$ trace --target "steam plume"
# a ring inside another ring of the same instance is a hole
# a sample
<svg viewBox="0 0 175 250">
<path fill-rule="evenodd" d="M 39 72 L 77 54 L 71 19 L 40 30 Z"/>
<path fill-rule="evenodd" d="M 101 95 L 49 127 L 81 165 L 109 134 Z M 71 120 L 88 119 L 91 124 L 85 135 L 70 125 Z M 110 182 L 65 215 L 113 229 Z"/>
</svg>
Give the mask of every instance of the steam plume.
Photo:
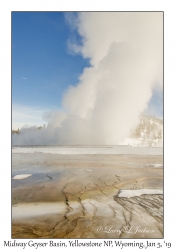
<svg viewBox="0 0 175 250">
<path fill-rule="evenodd" d="M 66 19 L 73 29 L 77 31 L 81 38 L 81 43 L 72 43 L 70 38 L 68 45 L 70 50 L 81 55 L 85 58 L 89 58 L 91 66 L 84 69 L 76 86 L 70 86 L 63 97 L 62 103 L 64 112 L 46 113 L 43 116 L 48 123 L 47 127 L 40 130 L 34 128 L 26 129 L 22 129 L 20 134 L 13 136 L 13 144 L 28 144 L 32 145 L 53 144 L 119 144 L 125 137 L 129 136 L 130 130 L 137 125 L 140 113 L 146 110 L 149 101 L 152 95 L 153 87 L 158 85 L 162 89 L 163 81 L 163 14 L 160 12 L 114 12 L 107 13 L 101 12 L 85 12 L 75 15 L 68 13 Z"/>
</svg>

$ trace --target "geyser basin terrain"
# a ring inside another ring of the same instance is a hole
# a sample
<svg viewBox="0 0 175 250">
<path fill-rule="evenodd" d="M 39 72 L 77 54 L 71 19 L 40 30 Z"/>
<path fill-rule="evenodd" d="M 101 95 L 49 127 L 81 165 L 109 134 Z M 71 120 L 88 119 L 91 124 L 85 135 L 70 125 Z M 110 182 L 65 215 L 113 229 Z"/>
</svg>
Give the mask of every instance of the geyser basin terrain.
<svg viewBox="0 0 175 250">
<path fill-rule="evenodd" d="M 58 147 L 26 147 L 12 149 L 12 238 L 163 238 L 163 165 L 162 148 L 103 147 L 82 147 L 68 147 L 64 148 Z"/>
</svg>

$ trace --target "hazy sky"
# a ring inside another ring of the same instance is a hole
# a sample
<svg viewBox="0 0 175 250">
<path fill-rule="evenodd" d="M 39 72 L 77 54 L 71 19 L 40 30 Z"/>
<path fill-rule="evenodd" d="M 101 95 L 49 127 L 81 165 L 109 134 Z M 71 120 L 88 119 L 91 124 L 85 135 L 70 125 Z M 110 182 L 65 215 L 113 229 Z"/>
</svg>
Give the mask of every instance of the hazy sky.
<svg viewBox="0 0 175 250">
<path fill-rule="evenodd" d="M 47 122 L 43 120 L 43 113 L 55 110 L 62 110 L 62 97 L 67 90 L 69 85 L 76 86 L 82 73 L 84 68 L 94 64 L 99 60 L 100 54 L 103 47 L 100 48 L 98 54 L 98 47 L 100 47 L 97 43 L 101 41 L 96 38 L 96 31 L 92 28 L 94 16 L 90 17 L 92 21 L 90 21 L 89 26 L 91 29 L 87 28 L 87 33 L 79 26 L 78 21 L 75 21 L 78 13 L 52 12 L 12 12 L 12 98 L 13 128 L 17 128 L 26 124 L 31 125 L 42 125 Z M 145 112 L 162 117 L 163 113 L 162 106 L 163 99 L 162 92 L 152 87 L 152 96 L 149 102 L 149 107 Z M 101 28 L 101 39 L 103 40 L 108 36 L 112 38 L 112 32 L 106 33 L 106 19 L 100 16 Z M 118 32 L 119 35 L 126 36 L 120 29 L 120 24 L 112 17 L 111 19 L 113 32 Z M 84 43 L 87 38 L 82 36 L 91 36 L 91 41 L 88 37 L 90 43 L 83 47 L 89 49 L 82 51 L 79 45 Z M 134 21 L 130 21 L 133 26 L 133 35 L 136 31 L 133 25 L 139 25 Z M 134 39 L 140 39 L 136 33 Z M 102 43 L 106 52 L 106 44 Z M 142 36 L 143 30 L 140 30 L 140 36 Z M 113 15 L 109 13 L 110 18 Z M 86 27 L 86 20 L 84 20 L 85 25 Z M 127 32 L 131 32 L 132 28 Z M 93 57 L 92 52 L 95 56 Z"/>
</svg>

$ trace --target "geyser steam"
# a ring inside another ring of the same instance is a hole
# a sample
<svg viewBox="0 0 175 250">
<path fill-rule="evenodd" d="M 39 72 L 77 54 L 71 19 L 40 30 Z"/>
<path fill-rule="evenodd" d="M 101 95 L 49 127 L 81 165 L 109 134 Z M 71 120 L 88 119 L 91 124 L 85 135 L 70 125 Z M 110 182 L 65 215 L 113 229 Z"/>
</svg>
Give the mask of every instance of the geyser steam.
<svg viewBox="0 0 175 250">
<path fill-rule="evenodd" d="M 84 69 L 77 86 L 70 86 L 63 98 L 62 104 L 63 108 L 67 112 L 52 112 L 44 114 L 44 118 L 49 122 L 47 127 L 40 130 L 34 128 L 26 129 L 22 129 L 20 134 L 13 136 L 13 145 L 28 144 L 32 145 L 53 144 L 117 144 L 130 134 L 130 130 L 137 125 L 139 116 L 147 107 L 152 94 L 152 90 L 158 83 L 162 88 L 163 82 L 163 16 L 162 12 L 112 12 L 108 13 L 100 12 L 86 12 L 75 15 L 70 13 L 66 14 L 66 20 L 78 33 L 82 39 L 81 44 L 71 43 L 71 37 L 68 44 L 69 49 L 80 54 L 85 58 L 89 58 L 91 67 Z"/>
</svg>

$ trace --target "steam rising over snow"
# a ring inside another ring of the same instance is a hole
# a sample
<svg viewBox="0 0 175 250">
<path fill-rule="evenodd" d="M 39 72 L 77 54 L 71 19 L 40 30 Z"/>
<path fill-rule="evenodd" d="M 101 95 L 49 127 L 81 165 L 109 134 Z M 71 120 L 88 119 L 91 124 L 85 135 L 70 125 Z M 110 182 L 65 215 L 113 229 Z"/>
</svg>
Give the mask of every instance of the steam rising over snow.
<svg viewBox="0 0 175 250">
<path fill-rule="evenodd" d="M 48 123 L 47 127 L 41 130 L 34 128 L 22 129 L 21 133 L 12 135 L 13 145 L 25 145 L 82 144 L 117 144 L 125 138 L 129 136 L 130 130 L 138 124 L 139 120 L 139 116 L 147 107 L 154 88 L 157 84 L 162 88 L 163 62 L 163 14 L 160 12 L 94 12 L 81 12 L 76 15 L 70 13 L 66 14 L 66 19 L 70 26 L 77 31 L 82 39 L 81 43 L 71 43 L 71 37 L 68 44 L 70 50 L 81 55 L 85 58 L 89 58 L 91 66 L 84 69 L 76 86 L 70 86 L 63 97 L 62 104 L 64 111 L 45 113 L 43 116 Z"/>
</svg>

